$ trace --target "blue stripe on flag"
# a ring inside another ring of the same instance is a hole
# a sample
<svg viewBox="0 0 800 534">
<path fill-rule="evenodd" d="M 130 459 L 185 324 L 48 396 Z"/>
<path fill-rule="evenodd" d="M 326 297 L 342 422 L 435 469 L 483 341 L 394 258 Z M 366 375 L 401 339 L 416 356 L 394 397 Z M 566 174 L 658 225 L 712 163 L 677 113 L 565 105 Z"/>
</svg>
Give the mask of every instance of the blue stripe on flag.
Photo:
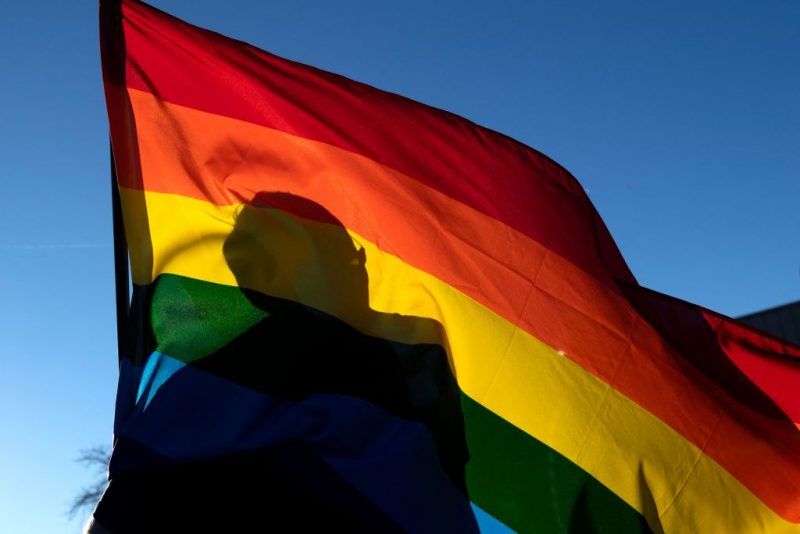
<svg viewBox="0 0 800 534">
<path fill-rule="evenodd" d="M 481 534 L 513 534 L 515 531 L 498 520 L 475 504 L 471 503 Z"/>
</svg>

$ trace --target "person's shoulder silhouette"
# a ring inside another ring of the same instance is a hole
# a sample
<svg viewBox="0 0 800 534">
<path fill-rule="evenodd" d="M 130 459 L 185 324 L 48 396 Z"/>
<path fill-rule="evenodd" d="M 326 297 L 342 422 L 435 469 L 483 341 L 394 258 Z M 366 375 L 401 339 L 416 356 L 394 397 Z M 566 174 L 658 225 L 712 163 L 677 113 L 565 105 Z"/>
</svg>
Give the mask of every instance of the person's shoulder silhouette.
<svg viewBox="0 0 800 534">
<path fill-rule="evenodd" d="M 243 298 L 258 311 L 258 321 L 243 324 L 241 331 L 227 332 L 225 345 L 192 361 L 158 388 L 142 418 L 189 409 L 202 410 L 194 419 L 207 416 L 208 428 L 183 422 L 180 415 L 168 417 L 172 425 L 163 438 L 196 445 L 205 455 L 182 460 L 155 458 L 149 468 L 116 475 L 95 517 L 116 532 L 184 530 L 193 526 L 202 529 L 285 524 L 297 532 L 339 526 L 349 531 L 478 531 L 466 491 L 464 469 L 468 458 L 459 390 L 448 361 L 443 328 L 431 319 L 379 312 L 370 308 L 366 252 L 333 214 L 313 201 L 286 193 L 260 193 L 240 208 L 222 251 Z M 122 504 L 139 507 L 138 530 L 106 522 Z M 210 379 L 236 385 L 241 401 L 215 401 Z M 382 332 L 422 333 L 426 342 L 412 343 L 380 336 Z M 122 438 L 120 446 L 137 451 L 135 440 Z M 154 519 L 164 511 L 171 520 Z"/>
</svg>

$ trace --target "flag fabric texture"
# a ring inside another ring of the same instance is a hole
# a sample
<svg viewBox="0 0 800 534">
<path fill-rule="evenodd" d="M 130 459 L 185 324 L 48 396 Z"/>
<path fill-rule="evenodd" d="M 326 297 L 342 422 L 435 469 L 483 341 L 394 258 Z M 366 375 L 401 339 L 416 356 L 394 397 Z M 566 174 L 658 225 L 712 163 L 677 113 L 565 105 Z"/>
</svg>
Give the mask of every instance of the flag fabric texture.
<svg viewBox="0 0 800 534">
<path fill-rule="evenodd" d="M 135 0 L 101 0 L 101 43 L 108 114 L 134 287 L 127 343 L 121 364 L 109 487 L 94 516 L 113 532 L 228 525 L 348 526 L 350 531 L 475 532 L 787 532 L 800 530 L 800 350 L 713 312 L 639 286 L 582 187 L 564 168 L 528 146 L 449 113 L 269 53 L 191 25 Z"/>
</svg>

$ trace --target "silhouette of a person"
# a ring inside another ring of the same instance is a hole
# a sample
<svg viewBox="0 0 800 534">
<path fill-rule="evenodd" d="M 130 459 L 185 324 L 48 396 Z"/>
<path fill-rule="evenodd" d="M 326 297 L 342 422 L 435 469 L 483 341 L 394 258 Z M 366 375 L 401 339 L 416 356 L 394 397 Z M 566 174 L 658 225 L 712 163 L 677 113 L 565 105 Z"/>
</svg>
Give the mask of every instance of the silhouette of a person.
<svg viewBox="0 0 800 534">
<path fill-rule="evenodd" d="M 244 450 L 217 450 L 213 456 L 187 462 L 161 461 L 153 468 L 117 475 L 94 517 L 115 532 L 162 531 L 220 528 L 226 531 L 285 529 L 304 531 L 340 527 L 348 531 L 478 532 L 466 492 L 464 469 L 468 458 L 459 393 L 443 344 L 440 325 L 434 320 L 376 312 L 370 308 L 365 254 L 331 212 L 310 200 L 284 193 L 261 193 L 241 210 L 222 250 L 244 296 L 264 317 L 218 350 L 174 374 L 155 394 L 149 412 L 170 411 L 198 389 L 192 373 L 199 371 L 261 394 L 271 402 L 233 430 Z M 361 330 L 432 339 L 437 332 L 441 343 L 408 344 L 366 334 Z M 141 509 L 136 521 L 121 526 L 123 502 Z M 209 427 L 208 434 L 232 431 Z"/>
</svg>

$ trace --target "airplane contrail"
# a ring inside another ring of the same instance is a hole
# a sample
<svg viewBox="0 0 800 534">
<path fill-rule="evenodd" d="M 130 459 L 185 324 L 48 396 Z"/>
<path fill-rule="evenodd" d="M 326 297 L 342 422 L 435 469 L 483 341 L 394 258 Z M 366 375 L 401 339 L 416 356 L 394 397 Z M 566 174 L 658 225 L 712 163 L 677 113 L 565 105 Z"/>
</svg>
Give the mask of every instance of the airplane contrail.
<svg viewBox="0 0 800 534">
<path fill-rule="evenodd" d="M 0 244 L 0 250 L 59 250 L 82 249 L 110 248 L 114 245 L 110 243 L 67 243 L 63 244 Z"/>
</svg>

